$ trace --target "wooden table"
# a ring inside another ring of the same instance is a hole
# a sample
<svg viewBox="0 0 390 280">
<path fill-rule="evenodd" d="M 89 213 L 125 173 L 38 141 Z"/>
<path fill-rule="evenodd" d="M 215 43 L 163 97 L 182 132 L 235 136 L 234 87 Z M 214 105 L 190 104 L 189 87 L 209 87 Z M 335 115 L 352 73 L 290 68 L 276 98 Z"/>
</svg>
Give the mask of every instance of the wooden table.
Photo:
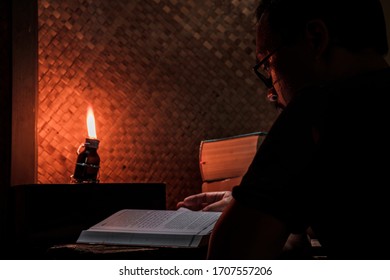
<svg viewBox="0 0 390 280">
<path fill-rule="evenodd" d="M 98 259 L 113 260 L 120 260 L 124 259 L 133 260 L 161 260 L 165 259 L 170 260 L 178 259 L 185 260 L 205 259 L 207 252 L 207 246 L 203 246 L 198 248 L 167 248 L 145 247 L 124 246 L 118 245 L 81 244 L 64 244 L 50 247 L 45 255 L 48 259 L 71 260 L 80 260 L 89 259 L 94 260 Z"/>
</svg>

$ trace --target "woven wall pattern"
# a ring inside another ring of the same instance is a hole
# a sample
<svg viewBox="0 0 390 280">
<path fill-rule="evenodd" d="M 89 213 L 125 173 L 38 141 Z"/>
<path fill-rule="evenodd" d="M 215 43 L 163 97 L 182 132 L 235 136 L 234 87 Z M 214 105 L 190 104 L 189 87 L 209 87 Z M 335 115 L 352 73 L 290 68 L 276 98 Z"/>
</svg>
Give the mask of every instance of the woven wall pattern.
<svg viewBox="0 0 390 280">
<path fill-rule="evenodd" d="M 257 0 L 213 0 L 180 1 L 176 0 L 66 0 L 39 0 L 39 88 L 38 135 L 38 182 L 43 183 L 67 183 L 74 169 L 77 148 L 87 137 L 85 118 L 88 104 L 92 104 L 95 114 L 101 161 L 101 182 L 167 182 L 167 208 L 174 208 L 176 202 L 186 196 L 200 191 L 201 183 L 198 158 L 200 140 L 218 138 L 268 129 L 277 115 L 265 99 L 264 89 L 251 72 L 255 56 L 254 10 Z"/>
</svg>

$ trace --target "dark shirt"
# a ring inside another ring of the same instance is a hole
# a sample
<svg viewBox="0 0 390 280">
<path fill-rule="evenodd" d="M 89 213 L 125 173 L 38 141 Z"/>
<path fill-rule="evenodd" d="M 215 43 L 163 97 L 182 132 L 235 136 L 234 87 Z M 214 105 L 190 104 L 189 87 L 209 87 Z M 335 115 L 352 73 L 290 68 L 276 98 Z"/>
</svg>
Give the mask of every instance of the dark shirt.
<svg viewBox="0 0 390 280">
<path fill-rule="evenodd" d="M 260 147 L 240 186 L 233 188 L 233 196 L 237 201 L 258 209 L 274 216 L 287 224 L 291 232 L 301 232 L 310 226 L 318 238 L 329 258 L 338 259 L 390 259 L 390 232 L 388 224 L 390 213 L 390 196 L 388 190 L 390 173 L 388 165 L 390 140 L 387 136 L 390 129 L 389 120 L 388 97 L 390 93 L 390 68 L 303 90 L 294 98 L 279 116 Z"/>
</svg>

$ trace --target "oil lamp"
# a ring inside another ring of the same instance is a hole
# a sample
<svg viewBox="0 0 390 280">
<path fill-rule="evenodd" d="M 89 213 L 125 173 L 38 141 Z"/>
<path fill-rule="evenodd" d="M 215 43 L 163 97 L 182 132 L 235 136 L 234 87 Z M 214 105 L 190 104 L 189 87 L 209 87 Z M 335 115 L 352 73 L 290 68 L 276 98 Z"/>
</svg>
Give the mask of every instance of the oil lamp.
<svg viewBox="0 0 390 280">
<path fill-rule="evenodd" d="M 97 139 L 96 132 L 95 120 L 93 110 L 91 106 L 88 106 L 87 119 L 88 138 L 86 138 L 85 143 L 81 144 L 78 149 L 77 152 L 78 155 L 74 173 L 71 177 L 73 183 L 99 183 L 98 175 L 100 166 L 100 158 L 97 152 L 98 147 L 100 141 Z"/>
</svg>

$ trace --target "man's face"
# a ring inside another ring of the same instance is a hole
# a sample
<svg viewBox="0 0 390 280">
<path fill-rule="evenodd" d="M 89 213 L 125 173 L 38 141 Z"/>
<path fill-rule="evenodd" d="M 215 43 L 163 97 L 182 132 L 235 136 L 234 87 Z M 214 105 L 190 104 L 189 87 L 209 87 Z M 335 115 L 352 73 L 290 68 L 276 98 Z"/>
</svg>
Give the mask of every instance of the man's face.
<svg viewBox="0 0 390 280">
<path fill-rule="evenodd" d="M 275 90 L 278 96 L 277 102 L 279 103 L 281 107 L 285 107 L 290 100 L 294 97 L 296 93 L 313 79 L 312 62 L 308 54 L 308 50 L 303 40 L 301 40 L 293 44 L 286 45 L 282 41 L 276 34 L 271 34 L 268 24 L 267 14 L 264 14 L 258 24 L 257 29 L 256 52 L 258 61 L 263 60 L 267 55 L 271 54 L 263 66 L 270 76 Z"/>
</svg>

